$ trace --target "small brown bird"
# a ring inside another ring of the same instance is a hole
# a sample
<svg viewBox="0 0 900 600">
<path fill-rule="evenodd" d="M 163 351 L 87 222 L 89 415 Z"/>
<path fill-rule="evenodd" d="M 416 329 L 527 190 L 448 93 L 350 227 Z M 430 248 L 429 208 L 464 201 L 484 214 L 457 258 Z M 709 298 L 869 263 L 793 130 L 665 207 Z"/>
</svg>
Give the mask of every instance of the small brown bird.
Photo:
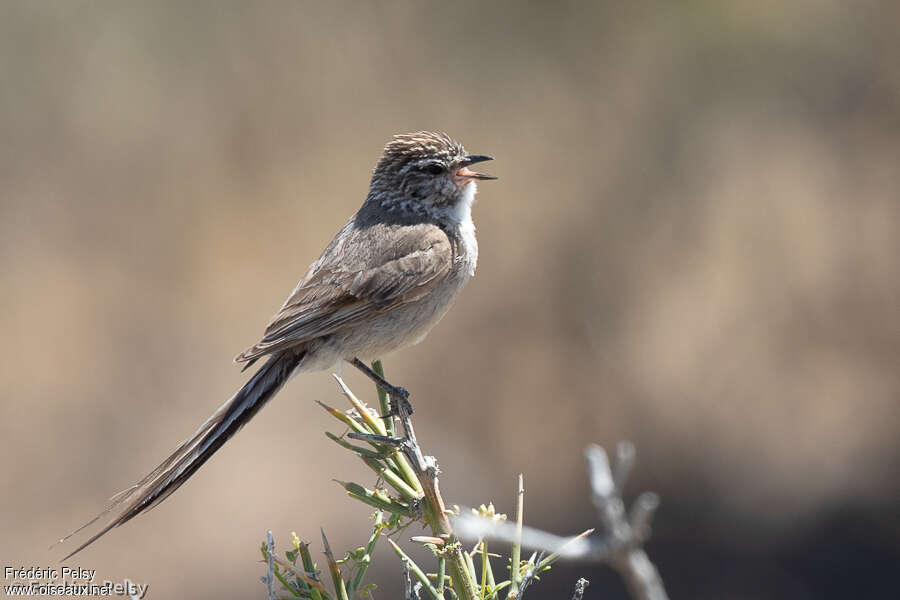
<svg viewBox="0 0 900 600">
<path fill-rule="evenodd" d="M 236 357 L 246 368 L 262 358 L 266 360 L 249 381 L 163 462 L 137 484 L 115 496 L 109 508 L 61 542 L 117 508 L 116 516 L 93 536 L 64 558 L 71 557 L 111 530 L 161 502 L 189 479 L 214 453 L 262 408 L 293 375 L 305 371 L 330 369 L 343 359 L 359 365 L 361 359 L 374 359 L 406 346 L 418 343 L 445 314 L 454 298 L 475 272 L 478 251 L 471 211 L 477 189 L 476 180 L 497 179 L 468 169 L 473 164 L 493 159 L 488 156 L 467 154 L 462 146 L 442 133 L 421 132 L 395 136 L 385 148 L 373 174 L 366 201 L 310 267 L 277 314 L 270 321 L 261 340 Z"/>
</svg>

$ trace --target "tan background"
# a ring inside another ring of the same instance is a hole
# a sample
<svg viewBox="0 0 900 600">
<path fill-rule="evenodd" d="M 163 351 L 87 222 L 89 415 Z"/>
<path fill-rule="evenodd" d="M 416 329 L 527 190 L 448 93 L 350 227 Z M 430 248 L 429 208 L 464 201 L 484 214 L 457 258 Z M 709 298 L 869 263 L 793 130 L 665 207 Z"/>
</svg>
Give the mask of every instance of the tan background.
<svg viewBox="0 0 900 600">
<path fill-rule="evenodd" d="M 6 565 L 53 565 L 63 553 L 46 545 L 96 512 L 106 498 L 148 471 L 245 380 L 230 358 L 254 340 L 311 260 L 362 201 L 374 161 L 390 134 L 421 129 L 446 130 L 474 152 L 493 154 L 499 182 L 483 185 L 475 211 L 482 253 L 477 276 L 427 343 L 388 359 L 389 374 L 414 392 L 420 438 L 442 463 L 447 501 L 470 505 L 491 500 L 511 511 L 515 474 L 526 472 L 528 522 L 565 534 L 594 524 L 580 450 L 588 443 L 633 439 L 640 455 L 632 491 L 652 488 L 664 498 L 650 550 L 675 598 L 759 598 L 890 597 L 899 555 L 900 392 L 900 12 L 894 2 L 641 2 L 641 4 L 401 3 L 382 8 L 363 3 L 4 2 L 0 7 L 0 431 L 0 559 Z M 269 527 L 285 545 L 292 530 L 315 540 L 322 524 L 340 549 L 363 542 L 366 516 L 329 479 L 372 479 L 321 435 L 329 422 L 312 401 L 338 399 L 326 373 L 297 379 L 190 482 L 161 507 L 114 532 L 76 559 L 74 565 L 98 569 L 98 578 L 150 583 L 152 598 L 262 598 L 258 545 Z M 612 598 L 623 591 L 613 574 L 585 565 L 552 572 L 532 594 L 563 598 L 581 574 L 595 582 L 588 596 Z M 394 597 L 400 565 L 386 553 L 378 559 L 379 598 Z M 359 376 L 348 375 L 359 393 L 369 391 Z"/>
</svg>

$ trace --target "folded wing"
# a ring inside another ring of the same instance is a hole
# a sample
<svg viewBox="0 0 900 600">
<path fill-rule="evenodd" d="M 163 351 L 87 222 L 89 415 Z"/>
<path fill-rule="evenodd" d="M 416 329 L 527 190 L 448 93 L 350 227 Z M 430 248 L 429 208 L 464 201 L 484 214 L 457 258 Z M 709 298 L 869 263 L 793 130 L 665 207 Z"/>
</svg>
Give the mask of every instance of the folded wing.
<svg viewBox="0 0 900 600">
<path fill-rule="evenodd" d="M 313 339 L 335 333 L 372 317 L 420 299 L 449 274 L 453 260 L 452 246 L 446 234 L 435 225 L 420 225 L 406 228 L 406 235 L 396 236 L 373 236 L 370 231 L 368 237 L 383 240 L 393 238 L 391 248 L 373 248 L 368 255 L 386 257 L 377 264 L 329 261 L 328 252 L 339 252 L 339 248 L 330 248 L 313 266 L 310 273 L 296 288 L 278 313 L 272 318 L 259 342 L 239 355 L 235 360 L 251 364 L 262 356 L 300 345 Z"/>
</svg>

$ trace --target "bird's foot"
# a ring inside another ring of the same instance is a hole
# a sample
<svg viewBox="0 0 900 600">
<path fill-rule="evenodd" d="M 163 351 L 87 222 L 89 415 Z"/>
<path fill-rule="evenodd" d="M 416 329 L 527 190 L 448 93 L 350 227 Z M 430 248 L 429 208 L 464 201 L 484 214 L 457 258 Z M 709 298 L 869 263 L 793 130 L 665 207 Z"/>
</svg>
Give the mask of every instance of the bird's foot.
<svg viewBox="0 0 900 600">
<path fill-rule="evenodd" d="M 390 401 L 390 409 L 388 413 L 382 416 L 383 419 L 389 419 L 395 417 L 403 417 L 403 414 L 410 415 L 414 412 L 409 399 L 410 394 L 405 388 L 391 384 L 362 361 L 358 358 L 354 358 L 351 363 L 368 377 L 381 389 L 388 394 Z"/>
<path fill-rule="evenodd" d="M 404 414 L 408 416 L 413 413 L 413 408 L 411 403 L 408 398 L 410 393 L 404 388 L 397 387 L 390 390 L 386 390 L 390 399 L 390 407 L 389 411 L 383 418 L 387 419 L 395 417 L 403 418 Z"/>
</svg>

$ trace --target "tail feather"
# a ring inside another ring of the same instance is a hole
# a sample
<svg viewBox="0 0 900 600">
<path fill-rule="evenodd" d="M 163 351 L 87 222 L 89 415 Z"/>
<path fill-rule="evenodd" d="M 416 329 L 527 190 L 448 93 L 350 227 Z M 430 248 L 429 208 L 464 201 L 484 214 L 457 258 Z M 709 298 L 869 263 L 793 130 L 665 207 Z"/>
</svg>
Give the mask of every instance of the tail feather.
<svg viewBox="0 0 900 600">
<path fill-rule="evenodd" d="M 305 355 L 290 351 L 270 357 L 267 361 L 239 391 L 216 411 L 199 429 L 155 469 L 135 485 L 114 496 L 109 507 L 93 519 L 61 540 L 63 542 L 115 509 L 119 509 L 116 516 L 100 530 L 63 559 L 67 559 L 76 554 L 114 528 L 157 505 L 185 482 L 229 439 L 261 409 L 287 381 Z"/>
</svg>

